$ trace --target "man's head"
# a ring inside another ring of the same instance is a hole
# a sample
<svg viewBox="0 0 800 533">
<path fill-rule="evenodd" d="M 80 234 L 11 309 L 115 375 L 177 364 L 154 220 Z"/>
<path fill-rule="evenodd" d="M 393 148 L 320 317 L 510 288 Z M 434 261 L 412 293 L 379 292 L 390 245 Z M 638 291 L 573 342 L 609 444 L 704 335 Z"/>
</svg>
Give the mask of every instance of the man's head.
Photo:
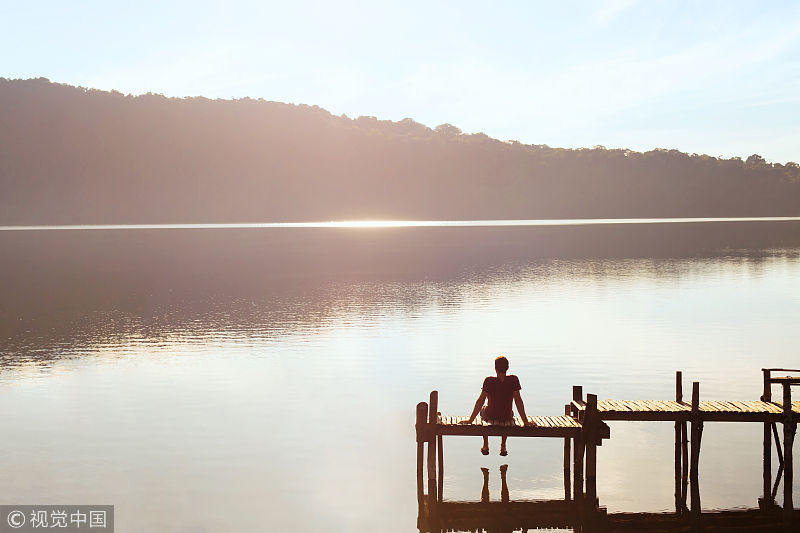
<svg viewBox="0 0 800 533">
<path fill-rule="evenodd" d="M 508 370 L 509 366 L 509 362 L 507 358 L 503 356 L 498 356 L 495 360 L 495 369 L 498 374 L 505 374 Z"/>
</svg>

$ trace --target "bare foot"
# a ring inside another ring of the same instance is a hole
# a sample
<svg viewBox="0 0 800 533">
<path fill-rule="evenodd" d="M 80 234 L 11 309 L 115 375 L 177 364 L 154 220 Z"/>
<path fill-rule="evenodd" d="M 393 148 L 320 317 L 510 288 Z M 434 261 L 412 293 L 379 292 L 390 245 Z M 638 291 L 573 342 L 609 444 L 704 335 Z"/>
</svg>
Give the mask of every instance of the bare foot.
<svg viewBox="0 0 800 533">
<path fill-rule="evenodd" d="M 485 446 L 480 449 L 480 450 L 483 455 L 489 455 L 489 448 Z"/>
</svg>

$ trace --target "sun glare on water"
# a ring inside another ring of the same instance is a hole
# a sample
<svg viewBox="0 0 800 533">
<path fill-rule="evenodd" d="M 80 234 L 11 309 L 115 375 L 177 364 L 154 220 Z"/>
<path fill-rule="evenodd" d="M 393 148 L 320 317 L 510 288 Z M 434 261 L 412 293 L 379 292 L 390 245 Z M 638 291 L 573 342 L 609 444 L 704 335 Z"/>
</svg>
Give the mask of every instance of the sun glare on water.
<svg viewBox="0 0 800 533">
<path fill-rule="evenodd" d="M 376 228 L 401 227 L 431 225 L 431 222 L 421 221 L 384 220 L 351 220 L 347 221 L 341 221 L 331 222 L 327 225 L 331 227 L 354 228 Z"/>
</svg>

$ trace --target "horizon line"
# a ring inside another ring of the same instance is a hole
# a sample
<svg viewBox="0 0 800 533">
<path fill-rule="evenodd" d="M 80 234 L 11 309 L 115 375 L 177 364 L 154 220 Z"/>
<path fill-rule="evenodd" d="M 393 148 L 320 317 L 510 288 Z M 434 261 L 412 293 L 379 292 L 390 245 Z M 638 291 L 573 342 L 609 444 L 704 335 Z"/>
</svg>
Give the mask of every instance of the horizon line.
<svg viewBox="0 0 800 533">
<path fill-rule="evenodd" d="M 154 224 L 84 224 L 62 225 L 0 225 L 0 231 L 130 230 L 141 229 L 222 229 L 309 228 L 370 229 L 424 227 L 502 227 L 606 225 L 662 224 L 691 223 L 735 222 L 783 222 L 800 221 L 800 216 L 783 216 L 779 217 L 684 217 L 662 218 L 613 218 L 539 219 L 497 219 L 475 220 L 354 220 L 332 221 L 239 223 L 176 223 Z"/>
</svg>

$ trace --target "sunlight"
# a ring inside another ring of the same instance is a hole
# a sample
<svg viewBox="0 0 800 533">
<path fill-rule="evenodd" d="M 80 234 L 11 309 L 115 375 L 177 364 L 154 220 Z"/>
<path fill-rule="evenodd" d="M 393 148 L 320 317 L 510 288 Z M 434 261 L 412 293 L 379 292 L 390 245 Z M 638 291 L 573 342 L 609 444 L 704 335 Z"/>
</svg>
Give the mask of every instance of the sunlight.
<svg viewBox="0 0 800 533">
<path fill-rule="evenodd" d="M 517 220 L 513 219 L 499 220 L 358 220 L 311 222 L 226 223 L 149 224 L 108 224 L 86 225 L 34 225 L 0 226 L 0 231 L 88 230 L 142 230 L 161 229 L 165 230 L 188 229 L 208 229 L 303 228 L 337 228 L 360 229 L 421 227 L 495 227 L 518 226 L 564 226 L 609 225 L 664 224 L 737 222 L 793 222 L 800 221 L 800 217 L 780 216 L 778 217 L 695 217 L 673 218 L 618 218 L 596 219 L 533 219 Z"/>
<path fill-rule="evenodd" d="M 430 225 L 430 222 L 420 221 L 383 220 L 349 220 L 347 221 L 332 221 L 326 224 L 329 227 L 354 228 L 375 228 L 398 227 L 402 227 L 426 225 Z"/>
</svg>

